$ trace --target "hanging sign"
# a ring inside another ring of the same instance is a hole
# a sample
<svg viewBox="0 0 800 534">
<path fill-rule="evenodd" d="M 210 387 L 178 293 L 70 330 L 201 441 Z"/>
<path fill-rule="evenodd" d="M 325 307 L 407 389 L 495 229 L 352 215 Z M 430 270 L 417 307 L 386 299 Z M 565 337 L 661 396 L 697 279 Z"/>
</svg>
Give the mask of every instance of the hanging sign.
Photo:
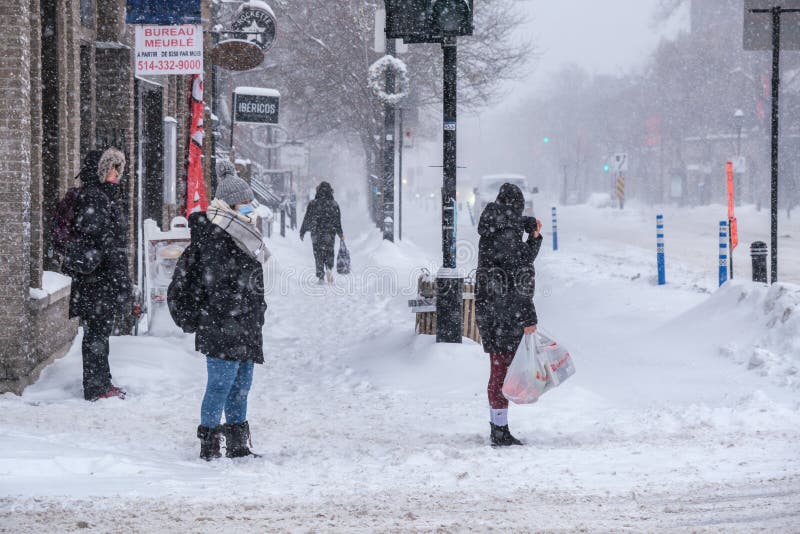
<svg viewBox="0 0 800 534">
<path fill-rule="evenodd" d="M 201 0 L 126 0 L 126 24 L 153 24 L 162 25 L 201 24 Z"/>
<path fill-rule="evenodd" d="M 237 87 L 234 91 L 233 99 L 235 122 L 240 123 L 273 124 L 278 124 L 279 114 L 279 106 L 280 94 L 277 90 L 271 89 L 251 87 Z"/>
<path fill-rule="evenodd" d="M 276 18 L 271 8 L 265 2 L 257 0 L 252 0 L 241 5 L 237 11 L 232 24 L 232 34 L 239 38 L 255 44 L 261 48 L 262 52 L 266 52 L 271 48 L 275 41 L 277 29 Z"/>
<path fill-rule="evenodd" d="M 159 25 L 140 25 L 136 27 L 135 50 L 135 72 L 136 76 L 151 75 L 170 75 L 203 74 L 203 38 L 201 25 L 158 26 Z"/>
</svg>

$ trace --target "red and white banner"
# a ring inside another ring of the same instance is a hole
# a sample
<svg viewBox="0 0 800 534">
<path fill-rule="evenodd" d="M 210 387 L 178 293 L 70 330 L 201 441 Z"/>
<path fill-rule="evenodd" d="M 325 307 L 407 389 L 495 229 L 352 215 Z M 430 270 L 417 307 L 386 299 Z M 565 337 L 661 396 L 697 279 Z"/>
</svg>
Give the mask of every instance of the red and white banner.
<svg viewBox="0 0 800 534">
<path fill-rule="evenodd" d="M 171 26 L 143 25 L 136 25 L 135 44 L 135 75 L 170 75 L 203 74 L 203 39 L 202 26 L 188 24 Z"/>
<path fill-rule="evenodd" d="M 190 140 L 188 148 L 188 157 L 186 207 L 184 213 L 187 217 L 191 214 L 198 211 L 206 211 L 208 205 L 203 170 L 203 158 L 202 150 L 204 135 L 204 126 L 203 121 L 204 113 L 203 90 L 203 75 L 193 75 L 191 82 L 191 91 L 188 98 L 190 110 Z"/>
<path fill-rule="evenodd" d="M 738 244 L 738 226 L 734 211 L 735 201 L 735 189 L 733 167 L 733 163 L 729 161 L 726 164 L 727 186 L 728 208 L 728 217 L 730 228 L 730 236 L 731 252 Z"/>
</svg>

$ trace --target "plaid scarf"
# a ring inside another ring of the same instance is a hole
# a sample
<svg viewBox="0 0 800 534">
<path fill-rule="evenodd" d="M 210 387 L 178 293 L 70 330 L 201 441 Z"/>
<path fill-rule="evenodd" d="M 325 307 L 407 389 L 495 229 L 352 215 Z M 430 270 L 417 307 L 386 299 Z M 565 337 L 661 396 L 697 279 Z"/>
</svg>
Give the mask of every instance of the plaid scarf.
<svg viewBox="0 0 800 534">
<path fill-rule="evenodd" d="M 207 217 L 211 222 L 224 230 L 233 238 L 237 245 L 251 257 L 263 264 L 269 259 L 270 253 L 257 226 L 257 218 L 254 214 L 250 216 L 241 214 L 234 211 L 223 201 L 219 199 L 213 199 L 206 213 Z"/>
</svg>

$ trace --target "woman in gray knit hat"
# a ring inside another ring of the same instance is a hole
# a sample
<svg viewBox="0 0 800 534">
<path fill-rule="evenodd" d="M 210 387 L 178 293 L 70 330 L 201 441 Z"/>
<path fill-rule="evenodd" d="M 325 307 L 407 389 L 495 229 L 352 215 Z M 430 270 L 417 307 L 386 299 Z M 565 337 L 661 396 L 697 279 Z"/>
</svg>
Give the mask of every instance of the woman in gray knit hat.
<svg viewBox="0 0 800 534">
<path fill-rule="evenodd" d="M 220 440 L 224 435 L 227 458 L 255 456 L 250 449 L 250 430 L 247 418 L 247 400 L 252 381 L 254 364 L 264 362 L 262 330 L 265 308 L 262 264 L 270 257 L 258 228 L 252 205 L 254 195 L 249 185 L 237 176 L 231 163 L 218 169 L 219 183 L 207 213 L 198 212 L 190 215 L 191 243 L 179 260 L 168 293 L 168 302 L 173 319 L 185 332 L 196 333 L 195 348 L 206 356 L 208 378 L 197 435 L 201 442 L 200 458 L 210 460 L 220 457 Z M 226 424 L 221 424 L 223 412 Z"/>
</svg>

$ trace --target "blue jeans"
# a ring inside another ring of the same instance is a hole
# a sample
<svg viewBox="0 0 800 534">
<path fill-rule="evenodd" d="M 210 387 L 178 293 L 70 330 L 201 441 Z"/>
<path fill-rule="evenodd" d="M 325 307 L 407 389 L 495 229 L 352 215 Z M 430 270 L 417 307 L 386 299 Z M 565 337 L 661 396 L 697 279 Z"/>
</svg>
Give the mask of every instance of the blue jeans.
<svg viewBox="0 0 800 534">
<path fill-rule="evenodd" d="M 247 398 L 252 383 L 254 363 L 250 362 L 229 361 L 207 356 L 207 366 L 208 380 L 201 408 L 201 426 L 212 428 L 220 424 L 223 410 L 225 414 L 226 423 L 240 423 L 247 420 Z"/>
</svg>

